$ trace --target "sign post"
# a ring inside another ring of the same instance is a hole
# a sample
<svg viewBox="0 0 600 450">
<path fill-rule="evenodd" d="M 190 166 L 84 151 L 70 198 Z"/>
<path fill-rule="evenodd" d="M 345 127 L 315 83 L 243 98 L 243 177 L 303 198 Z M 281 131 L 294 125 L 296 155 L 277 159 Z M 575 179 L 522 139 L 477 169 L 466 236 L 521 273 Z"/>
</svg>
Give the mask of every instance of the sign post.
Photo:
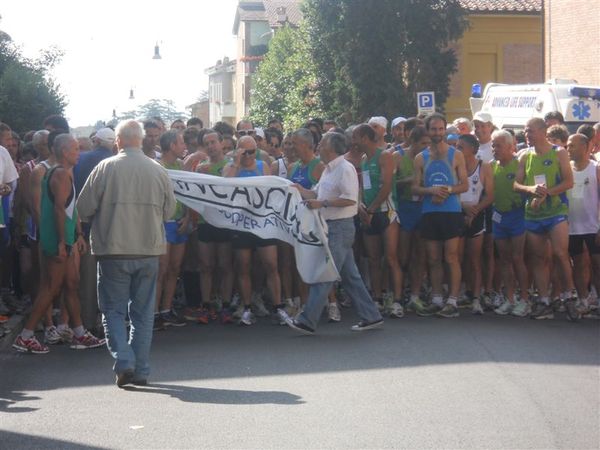
<svg viewBox="0 0 600 450">
<path fill-rule="evenodd" d="M 418 114 L 430 114 L 435 112 L 435 94 L 432 90 L 427 92 L 418 92 L 417 95 L 418 110 Z"/>
</svg>

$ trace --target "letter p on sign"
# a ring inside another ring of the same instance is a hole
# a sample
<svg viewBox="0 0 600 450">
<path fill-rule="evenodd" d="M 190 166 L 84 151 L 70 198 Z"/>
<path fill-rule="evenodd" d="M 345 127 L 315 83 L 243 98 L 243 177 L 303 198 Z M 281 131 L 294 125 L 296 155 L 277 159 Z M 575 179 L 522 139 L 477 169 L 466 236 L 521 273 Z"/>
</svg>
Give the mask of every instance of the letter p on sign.
<svg viewBox="0 0 600 450">
<path fill-rule="evenodd" d="M 418 114 L 429 114 L 435 112 L 435 94 L 432 90 L 428 92 L 421 92 L 417 93 Z"/>
</svg>

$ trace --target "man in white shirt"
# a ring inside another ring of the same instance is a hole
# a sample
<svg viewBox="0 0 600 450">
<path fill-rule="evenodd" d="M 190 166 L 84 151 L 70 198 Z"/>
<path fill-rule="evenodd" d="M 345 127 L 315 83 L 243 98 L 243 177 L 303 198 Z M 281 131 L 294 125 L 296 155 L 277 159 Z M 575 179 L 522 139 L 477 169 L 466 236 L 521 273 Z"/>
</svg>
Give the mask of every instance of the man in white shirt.
<svg viewBox="0 0 600 450">
<path fill-rule="evenodd" d="M 355 168 L 343 156 L 348 145 L 344 135 L 330 132 L 324 135 L 318 148 L 321 159 L 326 166 L 318 184 L 311 191 L 296 184 L 309 209 L 319 209 L 328 226 L 329 245 L 333 259 L 341 277 L 344 290 L 353 301 L 361 321 L 352 327 L 352 331 L 361 331 L 380 327 L 384 324 L 382 317 L 366 288 L 359 273 L 354 258 L 352 247 L 354 241 L 355 229 L 353 217 L 357 214 L 359 191 L 358 179 Z M 311 285 L 308 299 L 301 314 L 295 319 L 286 322 L 291 328 L 301 333 L 310 335 L 314 333 L 320 317 L 327 300 L 327 296 L 333 286 L 333 282 L 324 282 Z"/>
</svg>

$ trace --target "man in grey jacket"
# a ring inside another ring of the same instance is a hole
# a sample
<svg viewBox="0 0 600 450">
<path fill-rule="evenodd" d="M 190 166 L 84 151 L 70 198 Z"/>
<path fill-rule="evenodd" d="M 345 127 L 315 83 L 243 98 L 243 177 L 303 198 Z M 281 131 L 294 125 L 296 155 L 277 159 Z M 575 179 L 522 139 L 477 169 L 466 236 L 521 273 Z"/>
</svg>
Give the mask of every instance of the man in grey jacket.
<svg viewBox="0 0 600 450">
<path fill-rule="evenodd" d="M 120 387 L 130 384 L 145 385 L 150 371 L 149 358 L 152 336 L 153 318 L 159 255 L 164 254 L 166 250 L 165 233 L 163 224 L 175 211 L 175 201 L 172 184 L 165 170 L 156 162 L 146 157 L 142 151 L 143 131 L 139 123 L 133 120 L 120 122 L 116 130 L 118 154 L 99 163 L 88 177 L 77 202 L 77 208 L 82 219 L 91 224 L 90 242 L 92 253 L 98 258 L 98 299 L 109 350 L 115 361 L 116 384 Z M 128 337 L 125 322 L 128 312 L 131 323 L 131 330 Z"/>
</svg>

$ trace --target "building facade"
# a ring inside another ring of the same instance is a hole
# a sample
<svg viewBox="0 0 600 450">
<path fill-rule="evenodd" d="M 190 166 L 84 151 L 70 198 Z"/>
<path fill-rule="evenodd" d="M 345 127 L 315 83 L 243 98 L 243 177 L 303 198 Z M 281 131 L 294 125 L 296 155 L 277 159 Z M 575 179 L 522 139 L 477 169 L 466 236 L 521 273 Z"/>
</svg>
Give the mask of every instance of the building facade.
<svg viewBox="0 0 600 450">
<path fill-rule="evenodd" d="M 213 127 L 216 122 L 223 121 L 235 126 L 236 120 L 236 102 L 235 93 L 236 71 L 237 61 L 224 57 L 223 60 L 219 60 L 215 65 L 205 70 L 205 72 L 209 77 L 209 88 L 208 92 L 209 104 L 209 119 L 207 126 Z"/>
<path fill-rule="evenodd" d="M 544 71 L 546 79 L 573 79 L 583 85 L 600 85 L 600 2 L 596 0 L 544 0 L 544 33 L 545 37 L 544 60 Z"/>
</svg>

